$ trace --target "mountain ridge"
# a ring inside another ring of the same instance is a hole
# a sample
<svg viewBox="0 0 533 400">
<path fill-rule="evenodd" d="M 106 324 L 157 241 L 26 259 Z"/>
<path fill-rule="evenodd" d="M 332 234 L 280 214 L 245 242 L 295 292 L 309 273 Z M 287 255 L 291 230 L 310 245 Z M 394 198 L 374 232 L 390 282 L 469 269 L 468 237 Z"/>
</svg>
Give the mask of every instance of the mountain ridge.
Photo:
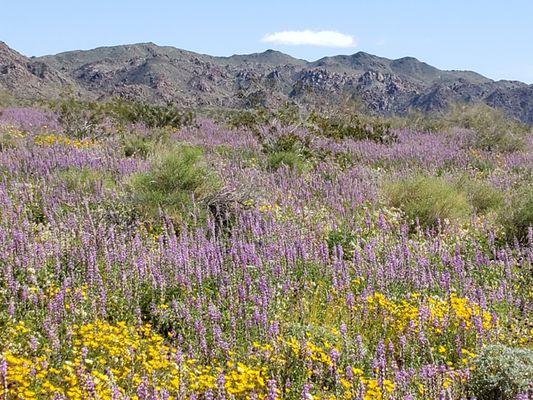
<svg viewBox="0 0 533 400">
<path fill-rule="evenodd" d="M 359 101 L 374 113 L 386 115 L 403 114 L 413 109 L 427 112 L 444 110 L 452 102 L 482 102 L 505 111 L 508 115 L 533 125 L 533 86 L 517 81 L 503 80 L 495 81 L 473 71 L 441 70 L 413 57 L 389 59 L 360 51 L 354 54 L 324 57 L 314 61 L 302 60 L 272 49 L 260 53 L 240 54 L 224 57 L 197 53 L 168 46 L 159 46 L 151 42 L 70 51 L 38 57 L 26 57 L 0 42 L 0 88 L 18 97 L 57 97 L 67 92 L 82 99 L 101 100 L 115 96 L 158 103 L 173 102 L 183 106 L 203 106 L 236 108 L 263 107 L 278 107 L 288 100 L 305 105 L 325 105 L 336 107 L 344 98 Z"/>
</svg>

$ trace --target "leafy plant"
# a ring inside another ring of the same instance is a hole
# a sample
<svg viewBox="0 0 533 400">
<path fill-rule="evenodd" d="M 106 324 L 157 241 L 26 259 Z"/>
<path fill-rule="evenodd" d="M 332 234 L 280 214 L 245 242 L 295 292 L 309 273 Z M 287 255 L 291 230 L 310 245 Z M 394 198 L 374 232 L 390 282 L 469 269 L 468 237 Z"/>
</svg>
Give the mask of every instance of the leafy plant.
<svg viewBox="0 0 533 400">
<path fill-rule="evenodd" d="M 109 188 L 114 186 L 114 182 L 108 173 L 98 171 L 88 168 L 72 168 L 58 172 L 59 179 L 63 182 L 68 191 L 76 191 L 84 193 L 93 192 L 96 187 L 100 185 L 104 187 Z"/>
<path fill-rule="evenodd" d="M 194 212 L 195 203 L 200 203 L 215 193 L 220 186 L 218 180 L 208 167 L 203 158 L 203 153 L 199 148 L 188 146 L 175 147 L 160 154 L 152 161 L 152 166 L 148 171 L 136 174 L 131 179 L 130 185 L 134 203 L 153 218 L 161 210 L 176 221 L 183 221 L 188 219 Z"/>
<path fill-rule="evenodd" d="M 533 394 L 533 353 L 530 349 L 510 348 L 503 345 L 489 345 L 484 348 L 482 352 L 475 361 L 475 365 L 469 385 L 471 392 L 479 400 L 508 400 L 515 399 L 520 394 L 525 395 L 524 399 Z"/>
<path fill-rule="evenodd" d="M 309 142 L 308 138 L 304 139 L 294 134 L 283 134 L 270 141 L 266 141 L 263 145 L 263 151 L 267 156 L 267 167 L 271 170 L 276 170 L 282 166 L 286 166 L 301 172 L 308 166 L 308 162 L 312 157 L 309 147 Z"/>
</svg>

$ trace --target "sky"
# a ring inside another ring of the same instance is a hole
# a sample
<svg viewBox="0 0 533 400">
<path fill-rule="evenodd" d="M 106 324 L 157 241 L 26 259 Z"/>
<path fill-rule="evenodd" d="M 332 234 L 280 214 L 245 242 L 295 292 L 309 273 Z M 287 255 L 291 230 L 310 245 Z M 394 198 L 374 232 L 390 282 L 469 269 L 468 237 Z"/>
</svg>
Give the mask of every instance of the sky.
<svg viewBox="0 0 533 400">
<path fill-rule="evenodd" d="M 361 51 L 390 58 L 412 56 L 442 69 L 473 70 L 494 79 L 510 79 L 533 83 L 533 0 L 509 0 L 503 1 L 455 0 L 395 1 L 391 0 L 263 1 L 228 1 L 98 0 L 85 1 L 65 0 L 0 0 L 0 40 L 27 56 L 50 54 L 71 50 L 143 42 L 152 42 L 207 54 L 223 56 L 259 52 L 272 48 L 299 58 L 315 60 L 327 55 L 350 54 Z"/>
</svg>

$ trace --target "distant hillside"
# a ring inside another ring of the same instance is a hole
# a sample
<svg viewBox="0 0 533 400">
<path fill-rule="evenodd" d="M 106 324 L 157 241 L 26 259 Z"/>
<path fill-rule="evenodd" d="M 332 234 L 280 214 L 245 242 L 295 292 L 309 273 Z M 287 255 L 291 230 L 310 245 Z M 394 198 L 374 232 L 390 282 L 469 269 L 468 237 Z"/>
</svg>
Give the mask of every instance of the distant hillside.
<svg viewBox="0 0 533 400">
<path fill-rule="evenodd" d="M 297 59 L 272 49 L 261 53 L 225 57 L 216 57 L 148 43 L 99 48 L 86 51 L 74 51 L 36 58 L 24 57 L 0 41 L 0 88 L 21 98 L 54 97 L 67 94 L 90 99 L 103 99 L 116 96 L 153 102 L 175 102 L 183 106 L 202 106 L 242 108 L 262 106 L 275 108 L 288 100 L 303 104 L 336 106 L 346 99 L 356 100 L 375 112 L 383 115 L 402 114 L 411 109 L 427 112 L 445 109 L 450 102 L 482 102 L 501 109 L 521 121 L 533 124 L 533 86 L 515 81 L 494 81 L 471 71 L 443 71 L 411 57 L 392 60 L 361 52 L 355 54 L 326 57 L 313 62 Z"/>
</svg>

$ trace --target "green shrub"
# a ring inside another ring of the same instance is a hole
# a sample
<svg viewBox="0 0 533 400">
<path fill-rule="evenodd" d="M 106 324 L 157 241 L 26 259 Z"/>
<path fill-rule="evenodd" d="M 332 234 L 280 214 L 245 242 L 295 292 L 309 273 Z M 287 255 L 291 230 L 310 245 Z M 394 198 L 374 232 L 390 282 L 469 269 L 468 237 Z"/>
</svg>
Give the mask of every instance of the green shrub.
<svg viewBox="0 0 533 400">
<path fill-rule="evenodd" d="M 18 144 L 19 139 L 16 135 L 8 131 L 4 132 L 0 132 L 0 151 L 2 151 L 13 148 L 17 147 L 17 142 Z"/>
<path fill-rule="evenodd" d="M 267 156 L 267 168 L 270 170 L 276 170 L 282 166 L 286 166 L 301 172 L 309 165 L 309 162 L 313 156 L 309 147 L 310 143 L 308 138 L 302 138 L 293 134 L 285 134 L 263 144 L 263 151 Z"/>
<path fill-rule="evenodd" d="M 105 105 L 106 114 L 110 115 L 120 122 L 127 123 L 141 123 L 148 127 L 153 128 L 169 127 L 178 128 L 187 125 L 191 125 L 194 120 L 194 115 L 193 111 L 181 109 L 170 103 L 163 105 L 156 105 L 140 102 L 134 102 L 122 100 L 116 100 Z"/>
<path fill-rule="evenodd" d="M 530 349 L 512 348 L 501 345 L 491 345 L 484 348 L 482 352 L 475 361 L 475 365 L 469 385 L 470 392 L 479 400 L 509 400 L 514 399 L 520 394 L 525 395 L 524 399 L 533 392 L 533 353 Z"/>
<path fill-rule="evenodd" d="M 526 242 L 528 239 L 528 231 L 530 227 L 533 227 L 533 188 L 531 186 L 518 190 L 514 195 L 509 206 L 501 210 L 500 217 L 499 219 L 503 226 L 508 240 L 512 240 L 515 238 L 522 242 Z"/>
<path fill-rule="evenodd" d="M 267 159 L 267 168 L 270 170 L 276 170 L 283 166 L 290 168 L 299 172 L 303 172 L 307 166 L 307 163 L 305 159 L 300 153 L 293 151 L 277 151 L 268 154 Z"/>
<path fill-rule="evenodd" d="M 405 179 L 385 185 L 385 194 L 391 206 L 397 208 L 401 209 L 412 222 L 418 220 L 421 226 L 425 227 L 434 225 L 440 220 L 448 220 L 458 222 L 464 221 L 470 216 L 471 208 L 464 193 L 460 191 L 451 183 L 442 178 L 418 176 L 418 177 Z"/>
<path fill-rule="evenodd" d="M 364 118 L 358 115 L 352 114 L 348 116 L 340 116 L 336 115 L 330 116 L 323 116 L 313 112 L 308 119 L 308 123 L 312 131 L 319 135 L 337 140 L 349 139 L 358 140 L 371 140 L 380 143 L 389 143 L 395 141 L 397 137 L 391 128 L 391 124 L 383 119 L 372 119 L 368 117 Z"/>
<path fill-rule="evenodd" d="M 51 104 L 52 109 L 58 114 L 58 119 L 64 131 L 67 135 L 79 138 L 83 138 L 93 134 L 97 127 L 103 123 L 106 117 L 101 105 L 98 103 L 82 102 L 72 98 Z"/>
<path fill-rule="evenodd" d="M 259 126 L 266 124 L 270 118 L 269 113 L 264 109 L 259 109 L 255 110 L 234 110 L 226 112 L 224 116 L 224 119 L 227 125 L 232 128 L 242 128 L 247 129 L 253 132 L 258 133 Z"/>
<path fill-rule="evenodd" d="M 98 171 L 88 168 L 79 168 L 71 167 L 71 168 L 61 171 L 58 174 L 59 179 L 63 182 L 67 190 L 85 193 L 94 192 L 95 188 L 100 185 L 106 188 L 112 188 L 115 183 L 111 177 L 106 172 Z"/>
<path fill-rule="evenodd" d="M 469 179 L 464 179 L 457 182 L 458 190 L 464 191 L 470 204 L 476 213 L 483 214 L 493 211 L 497 211 L 504 205 L 504 194 L 499 190 L 490 184 L 480 181 Z"/>
<path fill-rule="evenodd" d="M 147 157 L 151 148 L 151 143 L 144 138 L 138 137 L 132 137 L 127 139 L 126 139 L 123 145 L 123 150 L 124 156 L 128 157 L 139 156 L 143 158 Z"/>
<path fill-rule="evenodd" d="M 148 171 L 134 175 L 131 179 L 130 186 L 134 203 L 150 217 L 156 216 L 160 209 L 176 221 L 186 221 L 190 215 L 194 214 L 195 205 L 200 205 L 216 192 L 219 187 L 219 183 L 216 177 L 211 172 L 203 159 L 203 152 L 197 147 L 182 146 L 173 148 L 162 153 L 153 160 L 152 167 Z"/>
<path fill-rule="evenodd" d="M 492 108 L 484 104 L 478 104 L 473 106 L 457 105 L 452 106 L 449 112 L 443 118 L 448 125 L 465 128 L 474 131 L 475 135 L 472 145 L 477 148 L 490 151 L 494 150 L 506 152 L 518 151 L 524 148 L 524 141 L 523 136 L 529 131 L 528 127 L 506 116 L 503 111 Z"/>
</svg>

